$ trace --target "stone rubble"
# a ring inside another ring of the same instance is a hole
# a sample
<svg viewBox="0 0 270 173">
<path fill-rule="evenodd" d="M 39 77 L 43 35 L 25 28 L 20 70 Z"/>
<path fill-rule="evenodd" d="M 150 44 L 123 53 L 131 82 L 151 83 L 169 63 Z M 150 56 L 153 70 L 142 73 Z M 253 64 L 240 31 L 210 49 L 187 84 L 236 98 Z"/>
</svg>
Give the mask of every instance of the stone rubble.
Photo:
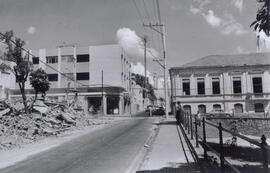
<svg viewBox="0 0 270 173">
<path fill-rule="evenodd" d="M 28 115 L 22 112 L 23 108 L 21 103 L 13 104 L 6 100 L 4 101 L 0 101 L 0 150 L 10 149 L 14 147 L 18 147 L 24 144 L 34 142 L 43 138 L 50 136 L 56 136 L 62 132 L 69 130 L 73 128 L 80 128 L 86 126 L 93 125 L 97 125 L 110 123 L 114 119 L 110 118 L 96 118 L 92 116 L 94 115 L 85 114 L 83 110 L 79 110 L 62 104 L 50 103 L 45 103 L 39 100 L 34 104 L 32 113 Z"/>
</svg>

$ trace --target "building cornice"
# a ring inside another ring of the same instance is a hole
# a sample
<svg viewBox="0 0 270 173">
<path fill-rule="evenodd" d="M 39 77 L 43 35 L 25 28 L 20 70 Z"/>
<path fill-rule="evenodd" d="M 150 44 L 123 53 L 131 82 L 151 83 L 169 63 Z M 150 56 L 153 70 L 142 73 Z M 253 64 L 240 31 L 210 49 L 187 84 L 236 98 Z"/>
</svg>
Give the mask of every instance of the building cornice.
<svg viewBox="0 0 270 173">
<path fill-rule="evenodd" d="M 194 70 L 201 70 L 205 69 L 206 70 L 223 69 L 223 70 L 226 69 L 237 69 L 235 68 L 240 69 L 238 68 L 242 69 L 257 68 L 263 68 L 270 67 L 270 64 L 264 64 L 266 65 L 261 64 L 259 65 L 250 65 L 238 66 L 234 65 L 226 66 L 192 66 L 184 67 L 186 66 L 177 67 L 173 67 L 168 70 L 171 71 L 175 71 L 177 70 L 182 71 L 182 70 L 184 71 L 191 70 L 189 71 Z"/>
</svg>

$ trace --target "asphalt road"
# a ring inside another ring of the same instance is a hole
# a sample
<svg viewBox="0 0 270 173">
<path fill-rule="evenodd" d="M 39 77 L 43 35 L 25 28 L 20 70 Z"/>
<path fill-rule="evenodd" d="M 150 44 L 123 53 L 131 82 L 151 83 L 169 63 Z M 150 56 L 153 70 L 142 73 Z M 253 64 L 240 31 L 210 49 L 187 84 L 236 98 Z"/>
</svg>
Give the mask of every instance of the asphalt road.
<svg viewBox="0 0 270 173">
<path fill-rule="evenodd" d="M 107 127 L 88 134 L 65 143 L 60 146 L 39 154 L 17 164 L 0 170 L 1 173 L 124 173 L 130 165 L 148 138 L 151 132 L 150 130 L 153 120 L 145 118 L 135 118 L 116 125 Z"/>
</svg>

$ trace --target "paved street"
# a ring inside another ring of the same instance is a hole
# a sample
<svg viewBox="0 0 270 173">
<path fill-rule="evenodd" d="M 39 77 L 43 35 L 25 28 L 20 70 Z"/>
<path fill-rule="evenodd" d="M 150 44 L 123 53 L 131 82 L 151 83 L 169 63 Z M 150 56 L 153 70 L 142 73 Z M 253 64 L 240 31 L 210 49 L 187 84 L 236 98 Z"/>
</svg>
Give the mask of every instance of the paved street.
<svg viewBox="0 0 270 173">
<path fill-rule="evenodd" d="M 153 120 L 146 118 L 136 118 L 117 125 L 102 129 L 90 134 L 85 135 L 65 143 L 60 146 L 32 157 L 13 166 L 0 170 L 1 173 L 73 173 L 108 173 L 106 172 L 115 173 L 124 173 L 131 164 L 137 154 L 146 141 L 151 132 L 150 130 Z"/>
</svg>

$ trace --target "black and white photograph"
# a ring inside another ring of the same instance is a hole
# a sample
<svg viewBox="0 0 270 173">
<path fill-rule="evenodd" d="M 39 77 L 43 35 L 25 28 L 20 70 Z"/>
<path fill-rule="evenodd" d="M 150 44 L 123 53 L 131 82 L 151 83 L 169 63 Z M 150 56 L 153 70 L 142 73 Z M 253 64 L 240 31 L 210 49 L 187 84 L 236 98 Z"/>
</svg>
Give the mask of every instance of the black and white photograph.
<svg viewBox="0 0 270 173">
<path fill-rule="evenodd" d="M 0 0 L 0 173 L 269 173 L 270 146 L 270 0 Z"/>
</svg>

